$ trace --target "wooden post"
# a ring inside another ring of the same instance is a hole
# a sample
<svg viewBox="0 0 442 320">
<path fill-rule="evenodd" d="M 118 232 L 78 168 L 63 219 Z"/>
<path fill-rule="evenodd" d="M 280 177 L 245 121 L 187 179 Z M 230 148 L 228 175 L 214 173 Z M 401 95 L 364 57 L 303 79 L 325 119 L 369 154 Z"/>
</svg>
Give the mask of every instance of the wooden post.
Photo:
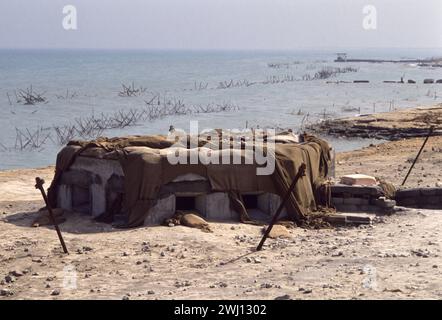
<svg viewBox="0 0 442 320">
<path fill-rule="evenodd" d="M 53 214 L 53 212 L 48 200 L 47 196 L 43 187 L 44 181 L 44 180 L 38 177 L 36 177 L 36 181 L 35 188 L 40 190 L 43 198 L 44 200 L 49 213 L 49 215 L 55 228 L 62 247 L 65 254 L 69 254 L 63 238 L 60 230 Z"/>
<path fill-rule="evenodd" d="M 428 140 L 432 134 L 434 129 L 434 126 L 431 126 L 428 134 L 418 153 L 404 179 L 401 185 L 402 186 L 405 184 L 413 168 L 424 148 Z"/>
<path fill-rule="evenodd" d="M 298 181 L 301 177 L 305 175 L 306 165 L 302 163 L 292 183 L 286 193 L 272 219 L 261 240 L 256 250 L 259 251 L 261 250 L 269 234 L 277 220 L 288 199 L 295 188 Z"/>
</svg>

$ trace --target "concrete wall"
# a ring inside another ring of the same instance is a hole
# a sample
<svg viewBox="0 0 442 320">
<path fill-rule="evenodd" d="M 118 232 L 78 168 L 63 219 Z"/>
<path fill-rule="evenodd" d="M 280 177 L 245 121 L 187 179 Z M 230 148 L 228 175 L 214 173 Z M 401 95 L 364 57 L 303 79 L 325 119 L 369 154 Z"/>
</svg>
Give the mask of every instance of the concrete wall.
<svg viewBox="0 0 442 320">
<path fill-rule="evenodd" d="M 414 188 L 410 189 L 406 189 L 397 191 L 395 199 L 399 205 L 407 207 L 421 208 L 436 209 L 442 209 L 442 188 Z"/>
<path fill-rule="evenodd" d="M 58 206 L 64 209 L 82 212 L 89 214 L 94 218 L 106 212 L 112 201 L 118 198 L 117 195 L 124 193 L 124 177 L 122 169 L 118 161 L 114 160 L 106 160 L 79 156 L 70 168 L 62 176 L 58 191 Z M 176 179 L 164 189 L 165 193 L 155 206 L 151 208 L 145 221 L 147 225 L 161 224 L 166 219 L 174 215 L 176 210 L 176 196 L 190 196 L 195 197 L 195 209 L 206 219 L 214 221 L 237 221 L 239 217 L 237 213 L 230 208 L 230 201 L 227 193 L 217 192 L 208 194 L 206 178 L 190 174 Z M 281 201 L 280 197 L 275 194 L 263 193 L 258 191 L 252 194 L 257 194 L 258 210 L 269 216 L 275 213 Z M 284 208 L 281 217 L 287 214 Z"/>
</svg>

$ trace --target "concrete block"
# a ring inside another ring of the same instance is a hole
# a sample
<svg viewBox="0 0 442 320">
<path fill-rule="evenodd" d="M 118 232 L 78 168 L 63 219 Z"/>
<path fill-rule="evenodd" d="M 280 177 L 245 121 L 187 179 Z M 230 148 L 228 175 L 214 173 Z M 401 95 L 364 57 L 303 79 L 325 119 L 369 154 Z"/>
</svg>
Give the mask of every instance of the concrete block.
<svg viewBox="0 0 442 320">
<path fill-rule="evenodd" d="M 218 221 L 230 221 L 235 220 L 236 222 L 239 218 L 238 214 L 230 208 L 230 199 L 227 193 L 216 192 L 205 195 L 197 196 L 195 200 L 195 204 L 196 208 L 207 220 Z"/>
<path fill-rule="evenodd" d="M 369 204 L 369 200 L 368 199 L 360 198 L 344 198 L 343 200 L 343 204 L 352 205 L 367 205 Z"/>
<path fill-rule="evenodd" d="M 378 196 L 382 195 L 382 190 L 380 187 L 376 186 L 349 186 L 341 184 L 331 185 L 331 191 L 332 195 L 348 194 L 355 195 L 359 195 Z"/>
<path fill-rule="evenodd" d="M 359 207 L 356 205 L 345 204 L 341 204 L 336 206 L 337 211 L 342 212 L 359 212 Z"/>
<path fill-rule="evenodd" d="M 421 191 L 421 195 L 426 196 L 436 196 L 437 194 L 437 189 L 439 188 L 423 188 L 419 191 Z"/>
<path fill-rule="evenodd" d="M 76 185 L 84 188 L 88 188 L 90 184 L 94 183 L 94 178 L 92 173 L 88 171 L 84 170 L 70 170 L 63 172 L 63 176 L 62 174 L 60 181 L 60 184 L 71 185 Z"/>
<path fill-rule="evenodd" d="M 399 206 L 405 206 L 403 207 L 411 206 L 413 207 L 417 205 L 417 199 L 413 197 L 405 198 L 397 198 L 396 196 L 396 201 Z"/>
<path fill-rule="evenodd" d="M 71 186 L 62 184 L 58 186 L 57 199 L 57 206 L 63 209 L 70 211 L 72 210 L 72 190 Z"/>
<path fill-rule="evenodd" d="M 94 218 L 106 212 L 106 193 L 105 189 L 103 185 L 96 184 L 92 184 L 91 186 L 90 184 L 91 200 L 91 214 Z"/>
<path fill-rule="evenodd" d="M 282 200 L 280 196 L 276 194 L 270 193 L 269 194 L 269 215 L 273 216 L 276 212 Z M 287 218 L 288 216 L 287 209 L 284 207 L 281 212 L 280 217 L 281 218 Z"/>
<path fill-rule="evenodd" d="M 264 213 L 268 215 L 272 215 L 273 213 L 271 212 L 270 203 L 270 194 L 268 193 L 264 193 L 258 196 L 258 209 Z"/>
<path fill-rule="evenodd" d="M 332 197 L 331 199 L 331 203 L 336 206 L 337 205 L 342 204 L 344 203 L 344 199 L 339 197 Z"/>
<path fill-rule="evenodd" d="M 424 203 L 430 205 L 437 205 L 442 203 L 442 197 L 438 196 L 429 196 L 427 197 L 421 198 L 420 203 Z"/>
<path fill-rule="evenodd" d="M 420 196 L 421 192 L 421 189 L 419 188 L 410 188 L 412 189 L 408 189 L 398 190 L 396 193 L 395 198 L 397 199 L 401 198 L 399 199 L 411 198 Z"/>
<path fill-rule="evenodd" d="M 150 209 L 144 223 L 146 225 L 159 225 L 163 223 L 165 219 L 171 218 L 175 213 L 175 207 L 176 201 L 175 195 L 171 195 L 171 196 L 158 200 L 155 206 Z"/>
</svg>

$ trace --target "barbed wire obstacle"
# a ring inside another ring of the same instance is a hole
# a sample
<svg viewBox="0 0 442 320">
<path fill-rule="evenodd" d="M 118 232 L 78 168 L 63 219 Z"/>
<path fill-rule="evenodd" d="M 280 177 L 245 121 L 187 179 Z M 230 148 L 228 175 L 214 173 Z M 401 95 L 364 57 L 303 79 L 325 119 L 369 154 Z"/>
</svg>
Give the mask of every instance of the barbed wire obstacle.
<svg viewBox="0 0 442 320">
<path fill-rule="evenodd" d="M 235 81 L 232 79 L 229 81 L 225 81 L 219 82 L 218 87 L 217 85 L 216 89 L 226 89 L 230 88 L 247 87 L 251 86 L 256 84 L 258 82 L 252 82 L 246 79 L 242 80 Z"/>
<path fill-rule="evenodd" d="M 302 63 L 299 61 L 294 61 L 292 62 L 280 62 L 268 63 L 267 65 L 268 67 L 273 69 L 290 68 L 291 65 L 297 65 Z"/>
<path fill-rule="evenodd" d="M 8 149 L 5 145 L 0 142 L 0 152 L 4 152 L 9 150 Z"/>
<path fill-rule="evenodd" d="M 276 76 L 268 76 L 266 80 L 261 83 L 264 84 L 276 84 L 288 82 L 292 82 L 296 81 L 295 77 L 293 75 L 287 74 L 286 75 Z"/>
<path fill-rule="evenodd" d="M 63 145 L 76 138 L 89 139 L 94 139 L 102 135 L 105 130 L 120 129 L 137 125 L 141 122 L 150 121 L 154 121 L 169 116 L 208 113 L 226 112 L 240 110 L 239 106 L 229 103 L 217 104 L 213 103 L 202 105 L 187 105 L 181 100 L 173 98 L 171 100 L 164 97 L 162 101 L 160 96 L 156 96 L 155 98 L 145 102 L 145 106 L 141 108 L 134 108 L 126 110 L 119 110 L 113 113 L 109 114 L 102 113 L 98 115 L 93 115 L 89 117 L 83 117 L 74 119 L 73 123 L 61 126 L 53 126 L 53 131 L 55 135 L 55 139 L 58 144 Z"/>
<path fill-rule="evenodd" d="M 19 151 L 28 150 L 41 150 L 43 146 L 51 136 L 51 132 L 48 132 L 48 128 L 39 127 L 39 128 L 31 132 L 27 127 L 24 131 L 15 127 L 16 133 L 16 137 L 14 149 Z"/>
<path fill-rule="evenodd" d="M 302 76 L 302 80 L 306 81 L 315 80 L 321 80 L 326 79 L 337 76 L 339 74 L 353 72 L 357 72 L 360 70 L 359 69 L 351 67 L 338 68 L 332 67 L 323 67 L 323 68 L 316 72 L 313 76 L 309 74 L 306 74 Z"/>
<path fill-rule="evenodd" d="M 78 95 L 76 91 L 70 92 L 68 88 L 66 91 L 66 94 L 62 95 L 56 95 L 57 100 L 58 99 L 67 100 L 75 99 L 74 98 L 78 97 Z"/>
<path fill-rule="evenodd" d="M 139 96 L 146 92 L 147 89 L 143 87 L 137 87 L 136 89 L 134 82 L 132 82 L 132 84 L 128 86 L 127 86 L 124 84 L 122 84 L 122 89 L 119 93 L 118 95 L 121 97 L 134 97 Z"/>
<path fill-rule="evenodd" d="M 38 93 L 34 91 L 32 85 L 28 88 L 24 89 L 19 89 L 18 91 L 14 91 L 16 98 L 16 102 L 21 104 L 28 105 L 34 105 L 40 103 L 47 103 L 48 101 L 46 97 L 44 97 L 45 92 L 41 93 Z M 9 93 L 8 95 L 8 100 L 9 98 Z"/>
</svg>

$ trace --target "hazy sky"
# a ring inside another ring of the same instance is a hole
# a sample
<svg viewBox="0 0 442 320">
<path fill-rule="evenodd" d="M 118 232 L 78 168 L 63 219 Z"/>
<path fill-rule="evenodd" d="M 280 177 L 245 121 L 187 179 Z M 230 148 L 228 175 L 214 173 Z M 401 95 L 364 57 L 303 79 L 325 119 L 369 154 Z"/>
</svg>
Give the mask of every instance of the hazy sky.
<svg viewBox="0 0 442 320">
<path fill-rule="evenodd" d="M 0 0 L 0 47 L 7 48 L 114 48 L 233 49 L 293 49 L 319 47 L 414 47 L 442 47 L 442 0 L 111 0 Z M 65 31 L 62 26 L 63 15 L 62 10 L 65 5 L 73 5 L 77 8 L 78 30 Z M 363 30 L 362 23 L 364 16 L 362 10 L 365 5 L 374 5 L 377 10 L 377 30 Z"/>
</svg>

